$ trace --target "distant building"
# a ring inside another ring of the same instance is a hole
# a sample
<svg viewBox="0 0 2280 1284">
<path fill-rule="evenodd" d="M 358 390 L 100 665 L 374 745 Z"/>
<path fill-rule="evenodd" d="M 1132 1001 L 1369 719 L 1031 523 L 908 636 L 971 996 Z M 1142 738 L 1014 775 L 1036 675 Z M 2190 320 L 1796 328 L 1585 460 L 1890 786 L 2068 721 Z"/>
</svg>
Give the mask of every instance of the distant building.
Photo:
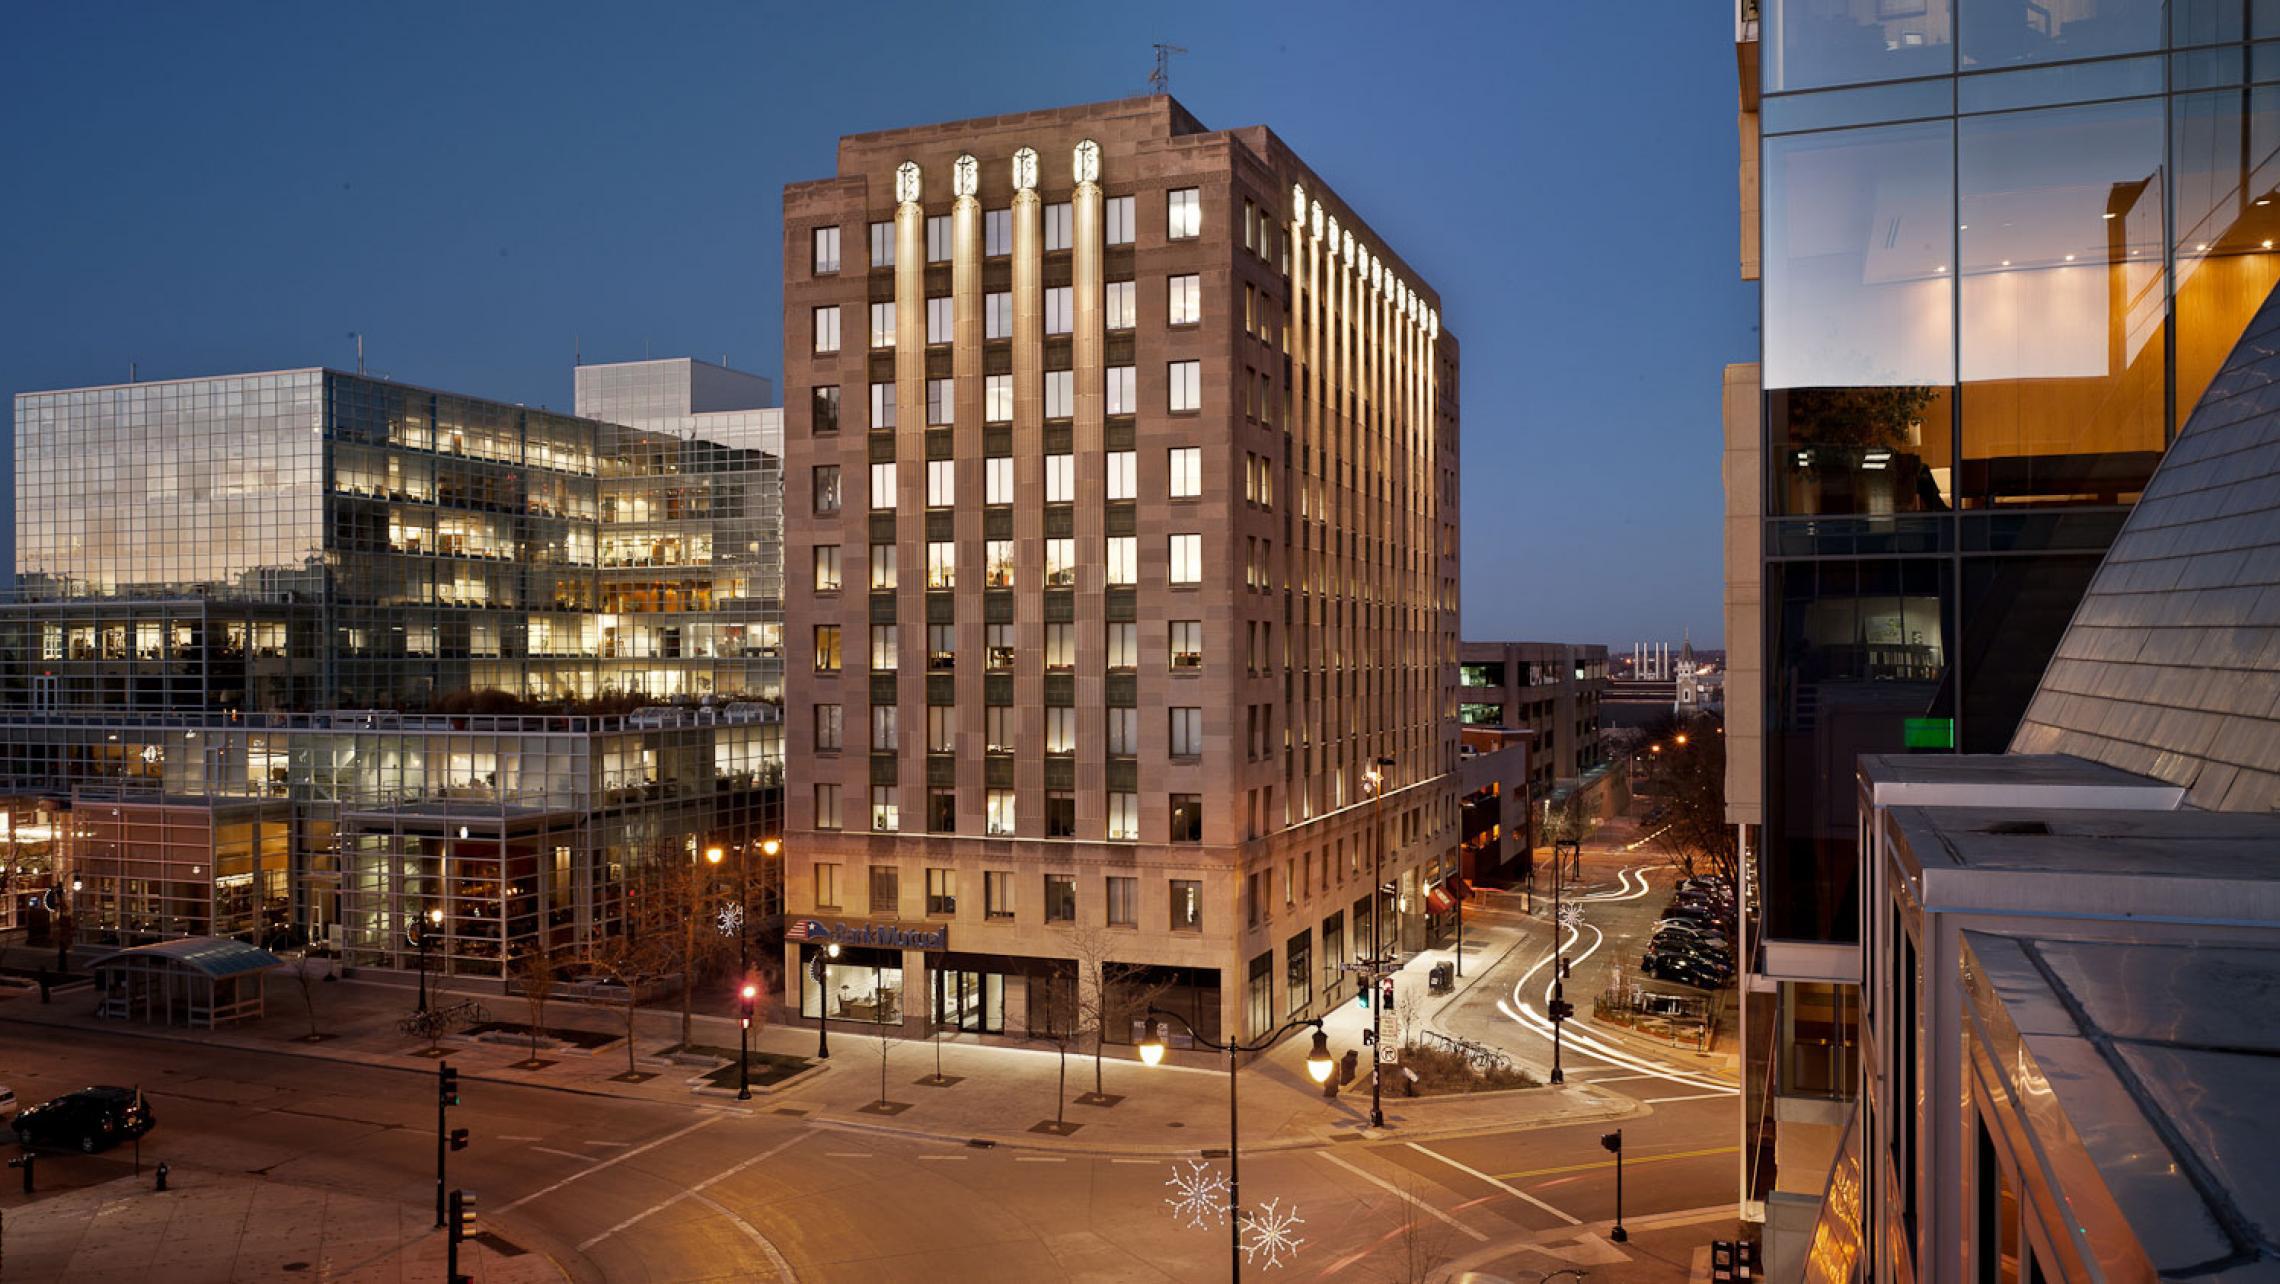
<svg viewBox="0 0 2280 1284">
<path fill-rule="evenodd" d="M 1407 948 L 1442 929 L 1427 900 L 1459 849 L 1456 704 L 1458 351 L 1429 286 L 1271 130 L 1209 128 L 1162 96 L 851 135 L 838 141 L 836 173 L 784 191 L 786 445 L 794 505 L 786 615 L 796 692 L 788 721 L 790 898 L 809 935 L 788 945 L 784 974 L 805 1013 L 897 1026 L 926 1019 L 990 1034 L 1067 1028 L 1081 934 L 1104 930 L 1115 962 L 1145 968 L 1175 1008 L 1208 1034 L 1253 1038 L 1342 1000 L 1373 916 Z M 819 932 L 848 941 L 820 987 L 807 977 Z M 1369 872 L 1382 840 L 1384 895 Z"/>
<path fill-rule="evenodd" d="M 1467 728 L 1502 728 L 1529 733 L 1527 792 L 1536 822 L 1541 820 L 1545 803 L 1575 808 L 1580 816 L 1605 816 L 1620 804 L 1610 791 L 1618 786 L 1608 768 L 1609 755 L 1602 733 L 1602 703 L 1608 687 L 1608 651 L 1604 645 L 1531 642 L 1465 642 L 1461 648 L 1459 717 Z"/>
</svg>

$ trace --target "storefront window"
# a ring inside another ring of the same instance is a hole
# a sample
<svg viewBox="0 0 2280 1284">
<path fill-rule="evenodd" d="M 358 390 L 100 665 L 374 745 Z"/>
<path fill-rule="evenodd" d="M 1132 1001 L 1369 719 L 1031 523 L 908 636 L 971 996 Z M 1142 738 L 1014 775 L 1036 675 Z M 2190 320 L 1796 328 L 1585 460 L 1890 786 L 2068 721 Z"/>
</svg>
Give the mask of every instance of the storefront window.
<svg viewBox="0 0 2280 1284">
<path fill-rule="evenodd" d="M 1342 996 L 1342 984 L 1344 976 L 1341 966 L 1346 957 L 1345 934 L 1345 916 L 1343 911 L 1326 917 L 1321 925 L 1323 985 L 1325 1000 L 1336 1003 Z"/>
<path fill-rule="evenodd" d="M 1761 66 L 1764 90 L 1774 92 L 1941 74 L 1952 70 L 1951 18 L 1949 0 L 1764 0 L 1761 9 Z"/>
<path fill-rule="evenodd" d="M 1285 964 L 1286 1017 L 1294 1018 L 1307 1013 L 1313 1001 L 1312 939 L 1309 932 L 1301 932 L 1288 939 L 1285 950 Z"/>
<path fill-rule="evenodd" d="M 2129 503 L 2142 488 L 2163 448 L 2166 393 L 2162 101 L 2148 100 L 1964 119 L 1959 125 L 1963 458 L 1962 500 L 1966 506 Z"/>
<path fill-rule="evenodd" d="M 890 1025 L 902 1024 L 903 974 L 900 951 L 844 946 L 838 958 L 827 960 L 820 992 L 812 970 L 813 946 L 802 947 L 802 1016 L 816 1018 L 821 1003 L 829 1020 Z"/>
<path fill-rule="evenodd" d="M 1952 126 L 1941 122 L 1768 139 L 1765 145 L 1764 368 L 1775 515 L 1866 514 L 1946 510 L 1951 492 L 1954 244 Z"/>
<path fill-rule="evenodd" d="M 1245 1010 L 1245 1024 L 1250 1038 L 1262 1037 L 1277 1028 L 1272 1001 L 1272 982 L 1274 967 L 1273 951 L 1269 950 L 1254 957 L 1249 963 Z"/>
<path fill-rule="evenodd" d="M 1002 1033 L 1004 1028 L 1004 1000 L 1005 976 L 1001 973 L 937 968 L 934 972 L 935 1021 L 943 1029 L 988 1033 Z"/>
</svg>

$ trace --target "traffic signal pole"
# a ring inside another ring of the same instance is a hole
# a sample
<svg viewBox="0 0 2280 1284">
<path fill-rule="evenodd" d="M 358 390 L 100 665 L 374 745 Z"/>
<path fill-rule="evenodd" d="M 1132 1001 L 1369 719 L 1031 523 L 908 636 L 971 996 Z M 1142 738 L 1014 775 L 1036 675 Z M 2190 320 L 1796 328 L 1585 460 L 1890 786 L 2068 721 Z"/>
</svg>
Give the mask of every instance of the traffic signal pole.
<svg viewBox="0 0 2280 1284">
<path fill-rule="evenodd" d="M 447 1063 L 439 1063 L 437 1086 L 436 1171 L 436 1226 L 441 1229 L 447 1225 L 447 1153 L 467 1147 L 468 1135 L 466 1129 L 450 1130 L 447 1126 L 447 1110 L 459 1104 L 459 1073 Z"/>
</svg>

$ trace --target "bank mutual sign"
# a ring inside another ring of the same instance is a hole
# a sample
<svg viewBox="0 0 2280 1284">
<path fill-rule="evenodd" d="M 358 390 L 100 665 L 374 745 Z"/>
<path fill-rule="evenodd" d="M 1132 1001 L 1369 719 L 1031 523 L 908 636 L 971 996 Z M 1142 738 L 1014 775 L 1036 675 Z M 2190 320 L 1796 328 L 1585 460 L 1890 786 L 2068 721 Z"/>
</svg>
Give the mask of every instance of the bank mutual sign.
<svg viewBox="0 0 2280 1284">
<path fill-rule="evenodd" d="M 846 921 L 796 917 L 787 922 L 786 937 L 794 941 L 882 948 L 893 948 L 939 951 L 947 949 L 947 924 L 907 927 L 893 923 Z"/>
</svg>

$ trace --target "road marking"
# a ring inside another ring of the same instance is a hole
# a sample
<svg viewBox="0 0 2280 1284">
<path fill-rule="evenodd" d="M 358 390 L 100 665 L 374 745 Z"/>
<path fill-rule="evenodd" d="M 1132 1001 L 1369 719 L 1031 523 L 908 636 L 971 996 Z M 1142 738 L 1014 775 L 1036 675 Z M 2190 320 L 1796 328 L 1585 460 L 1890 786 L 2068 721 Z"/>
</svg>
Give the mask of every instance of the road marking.
<svg viewBox="0 0 2280 1284">
<path fill-rule="evenodd" d="M 1489 1236 L 1428 1203 L 1411 1195 L 1388 1182 L 1360 1168 L 1332 1152 L 1325 1150 L 1316 1152 L 1322 1157 L 1420 1209 L 1479 1242 L 1487 1243 Z"/>
<path fill-rule="evenodd" d="M 874 1152 L 851 1152 L 834 1151 L 825 1153 L 826 1157 L 850 1159 L 864 1159 L 875 1157 Z"/>
<path fill-rule="evenodd" d="M 625 1148 L 632 1144 L 620 1141 L 590 1139 L 583 1143 L 587 1145 L 611 1148 Z"/>
<path fill-rule="evenodd" d="M 948 1154 L 946 1155 L 921 1155 L 914 1157 L 921 1162 L 933 1161 L 963 1161 L 970 1157 L 962 1154 Z"/>
<path fill-rule="evenodd" d="M 1409 1148 L 1457 1169 L 1559 1218 L 1570 1225 L 1581 1225 L 1581 1220 L 1507 1183 L 1415 1142 L 1407 1143 Z"/>
<path fill-rule="evenodd" d="M 1627 1219 L 1626 1227 L 1648 1229 L 1665 1228 L 1710 1221 L 1731 1220 L 1734 1215 L 1734 1204 L 1730 1203 Z"/>
<path fill-rule="evenodd" d="M 1627 1073 L 1593 1078 L 1589 1081 L 1596 1084 L 1614 1083 L 1661 1077 L 1656 1075 L 1645 1073 Z M 1620 1069 L 1621 1067 L 1610 1065 L 1591 1069 Z M 1588 1068 L 1581 1073 L 1591 1073 Z"/>
<path fill-rule="evenodd" d="M 1054 1156 L 1015 1156 L 1015 1162 L 1030 1162 L 1034 1163 L 1047 1162 L 1057 1163 L 1066 1162 L 1066 1157 Z"/>
<path fill-rule="evenodd" d="M 535 1135 L 508 1135 L 502 1134 L 498 1139 L 511 1142 L 535 1142 L 543 1139 Z"/>
<path fill-rule="evenodd" d="M 1625 1165 L 1630 1168 L 1646 1163 L 1737 1153 L 1738 1147 L 1728 1146 L 1625 1158 Z M 1502 1174 L 1505 1179 L 1518 1179 L 1614 1167 L 1614 1160 L 1577 1163 Z"/>
<path fill-rule="evenodd" d="M 1732 1097 L 1734 1093 L 1727 1091 L 1717 1091 L 1688 1095 L 1643 1099 L 1645 1104 L 1661 1104 L 1722 1097 Z"/>
<path fill-rule="evenodd" d="M 709 1115 L 688 1126 L 636 1147 L 631 1148 L 561 1180 L 503 1206 L 498 1210 L 502 1215 L 585 1177 L 718 1122 L 723 1116 Z"/>
<path fill-rule="evenodd" d="M 770 1241 L 745 1219 L 711 1198 L 691 1191 L 691 1198 L 709 1207 L 730 1221 L 751 1239 L 767 1257 L 779 1280 L 793 1281 L 797 1278 L 789 1263 Z"/>
<path fill-rule="evenodd" d="M 1114 1158 L 1109 1161 L 1113 1164 L 1138 1165 L 1155 1165 L 1160 1164 L 1162 1160 L 1151 1158 Z"/>
<path fill-rule="evenodd" d="M 544 1146 L 533 1145 L 528 1148 L 536 1151 L 570 1159 L 583 1163 L 593 1162 L 594 1157 Z"/>
<path fill-rule="evenodd" d="M 698 1192 L 743 1170 L 775 1156 L 810 1134 L 798 1133 L 772 1147 L 725 1170 L 686 1190 L 678 1192 L 580 1243 L 577 1247 L 582 1252 L 603 1240 L 628 1228 L 686 1198 L 700 1197 Z M 766 1246 L 765 1239 L 748 1225 L 710 1200 L 702 1200 L 733 1220 Z M 781 1257 L 774 1252 L 772 1244 L 767 1246 L 772 1262 L 782 1263 Z M 778 1265 L 785 1278 L 790 1278 L 788 1266 Z"/>
</svg>

